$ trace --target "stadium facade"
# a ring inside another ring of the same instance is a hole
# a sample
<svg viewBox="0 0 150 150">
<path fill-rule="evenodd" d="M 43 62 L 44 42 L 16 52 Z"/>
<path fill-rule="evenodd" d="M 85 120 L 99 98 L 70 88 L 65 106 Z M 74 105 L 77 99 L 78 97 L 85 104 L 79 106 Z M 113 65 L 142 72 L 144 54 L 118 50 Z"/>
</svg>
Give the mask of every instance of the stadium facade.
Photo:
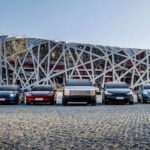
<svg viewBox="0 0 150 150">
<path fill-rule="evenodd" d="M 85 44 L 77 43 L 69 43 L 62 41 L 57 41 L 47 40 L 32 38 L 26 38 L 6 36 L 0 36 L 0 84 L 6 84 L 4 85 L 15 84 L 20 85 L 24 89 L 30 89 L 33 85 L 40 84 L 58 84 L 64 83 L 66 79 L 75 78 L 89 78 L 92 82 L 98 86 L 104 86 L 105 83 L 111 81 L 122 81 L 126 82 L 133 88 L 137 87 L 144 83 L 150 83 L 150 49 L 143 49 L 123 48 L 106 46 Z"/>
</svg>

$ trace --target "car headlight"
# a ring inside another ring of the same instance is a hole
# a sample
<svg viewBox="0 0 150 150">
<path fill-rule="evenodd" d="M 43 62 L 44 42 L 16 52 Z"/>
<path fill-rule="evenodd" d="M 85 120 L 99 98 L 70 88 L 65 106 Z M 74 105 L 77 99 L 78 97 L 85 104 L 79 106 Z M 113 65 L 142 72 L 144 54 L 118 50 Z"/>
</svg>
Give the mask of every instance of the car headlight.
<svg viewBox="0 0 150 150">
<path fill-rule="evenodd" d="M 54 94 L 55 93 L 51 92 L 47 95 L 51 95 L 50 96 Z"/>
<path fill-rule="evenodd" d="M 64 95 L 69 96 L 70 92 L 69 90 L 64 90 Z"/>
<path fill-rule="evenodd" d="M 29 93 L 26 93 L 26 96 L 33 96 Z"/>
<path fill-rule="evenodd" d="M 126 94 L 128 95 L 132 95 L 132 91 L 131 91 Z"/>
<path fill-rule="evenodd" d="M 11 92 L 10 97 L 13 97 L 17 95 L 12 93 Z"/>
<path fill-rule="evenodd" d="M 90 91 L 90 95 L 93 96 L 95 95 L 95 90 L 91 90 L 93 91 Z"/>
<path fill-rule="evenodd" d="M 148 94 L 148 92 L 147 91 L 143 91 L 143 94 Z"/>
<path fill-rule="evenodd" d="M 107 91 L 105 91 L 105 94 L 108 95 L 112 95 L 112 93 Z"/>
</svg>

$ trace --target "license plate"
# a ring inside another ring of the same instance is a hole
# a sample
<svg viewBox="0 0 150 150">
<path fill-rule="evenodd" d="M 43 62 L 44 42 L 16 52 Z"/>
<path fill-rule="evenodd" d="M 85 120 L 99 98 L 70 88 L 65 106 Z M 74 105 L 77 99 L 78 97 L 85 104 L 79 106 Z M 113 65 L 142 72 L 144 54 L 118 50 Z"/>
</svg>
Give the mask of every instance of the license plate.
<svg viewBox="0 0 150 150">
<path fill-rule="evenodd" d="M 117 100 L 123 100 L 125 98 L 123 97 L 116 97 Z"/>
<path fill-rule="evenodd" d="M 43 98 L 35 98 L 36 101 L 43 101 Z"/>
<path fill-rule="evenodd" d="M 0 98 L 0 101 L 5 101 L 5 98 Z"/>
</svg>

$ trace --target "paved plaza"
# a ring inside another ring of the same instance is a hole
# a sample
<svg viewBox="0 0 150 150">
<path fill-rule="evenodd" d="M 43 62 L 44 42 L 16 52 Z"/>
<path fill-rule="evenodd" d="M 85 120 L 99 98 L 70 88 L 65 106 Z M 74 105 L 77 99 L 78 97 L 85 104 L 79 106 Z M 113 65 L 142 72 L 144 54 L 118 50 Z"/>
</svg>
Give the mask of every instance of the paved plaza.
<svg viewBox="0 0 150 150">
<path fill-rule="evenodd" d="M 60 104 L 54 106 L 48 105 L 32 105 L 28 106 L 23 104 L 24 105 L 0 105 L 0 149 L 22 149 L 20 150 L 29 149 L 90 149 L 141 149 L 150 149 L 150 104 L 142 104 L 136 103 L 133 105 L 104 105 L 100 103 L 96 106 L 76 105 L 72 105 L 64 107 Z"/>
</svg>

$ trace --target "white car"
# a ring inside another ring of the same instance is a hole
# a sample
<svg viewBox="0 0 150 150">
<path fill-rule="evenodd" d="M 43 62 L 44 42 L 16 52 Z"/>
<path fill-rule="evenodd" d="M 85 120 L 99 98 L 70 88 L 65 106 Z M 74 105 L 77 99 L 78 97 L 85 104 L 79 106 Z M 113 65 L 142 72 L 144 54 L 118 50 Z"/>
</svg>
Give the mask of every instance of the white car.
<svg viewBox="0 0 150 150">
<path fill-rule="evenodd" d="M 91 84 L 90 80 L 86 79 L 71 79 L 66 81 L 66 86 L 64 87 L 63 94 L 62 103 L 64 106 L 67 105 L 68 102 L 87 102 L 87 104 L 92 104 L 90 105 L 95 106 L 96 104 L 96 90 L 92 83 Z"/>
</svg>

